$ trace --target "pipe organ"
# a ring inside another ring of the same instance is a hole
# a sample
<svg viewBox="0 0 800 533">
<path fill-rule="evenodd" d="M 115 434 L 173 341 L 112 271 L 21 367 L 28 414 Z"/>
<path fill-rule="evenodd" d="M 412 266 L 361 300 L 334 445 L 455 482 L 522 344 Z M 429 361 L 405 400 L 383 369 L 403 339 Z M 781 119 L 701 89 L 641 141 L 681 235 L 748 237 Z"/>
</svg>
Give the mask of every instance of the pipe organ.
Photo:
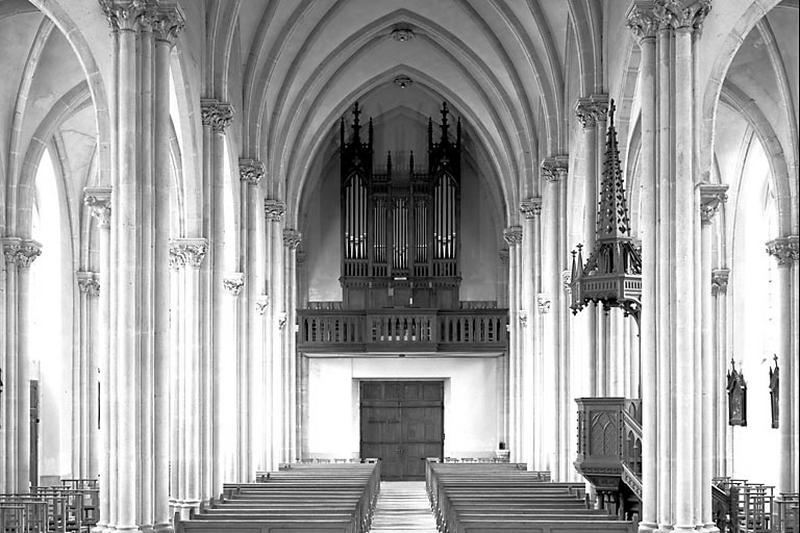
<svg viewBox="0 0 800 533">
<path fill-rule="evenodd" d="M 407 171 L 393 172 L 391 152 L 387 156 L 385 169 L 376 170 L 373 165 L 373 124 L 370 118 L 366 139 L 362 139 L 359 107 L 357 102 L 353 108 L 352 131 L 348 142 L 344 117 L 340 126 L 341 159 L 342 269 L 343 305 L 350 309 L 393 307 L 413 307 L 451 309 L 458 307 L 460 278 L 458 263 L 460 238 L 460 171 L 461 125 L 460 118 L 456 123 L 454 139 L 450 139 L 447 103 L 442 104 L 439 141 L 433 141 L 434 122 L 429 118 L 427 137 L 428 155 L 427 169 L 416 169 L 412 151 Z"/>
</svg>

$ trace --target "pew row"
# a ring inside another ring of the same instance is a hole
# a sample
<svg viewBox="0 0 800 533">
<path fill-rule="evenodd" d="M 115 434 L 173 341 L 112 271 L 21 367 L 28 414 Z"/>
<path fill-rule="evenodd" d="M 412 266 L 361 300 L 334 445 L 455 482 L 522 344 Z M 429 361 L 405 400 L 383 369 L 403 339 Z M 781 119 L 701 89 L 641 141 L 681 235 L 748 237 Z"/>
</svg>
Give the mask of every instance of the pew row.
<svg viewBox="0 0 800 533">
<path fill-rule="evenodd" d="M 361 464 L 308 464 L 268 473 L 259 473 L 257 483 L 224 484 L 221 495 L 202 505 L 185 520 L 175 515 L 175 533 L 224 531 L 235 533 L 366 533 L 369 529 L 378 495 L 380 479 L 380 462 Z"/>
<path fill-rule="evenodd" d="M 549 474 L 525 471 L 499 463 L 444 463 L 429 459 L 426 464 L 426 488 L 440 531 L 447 533 L 492 533 L 496 532 L 533 533 L 583 533 L 590 532 L 633 533 L 636 529 L 636 523 L 621 520 L 605 511 L 589 508 L 583 483 L 558 483 L 549 481 Z"/>
</svg>

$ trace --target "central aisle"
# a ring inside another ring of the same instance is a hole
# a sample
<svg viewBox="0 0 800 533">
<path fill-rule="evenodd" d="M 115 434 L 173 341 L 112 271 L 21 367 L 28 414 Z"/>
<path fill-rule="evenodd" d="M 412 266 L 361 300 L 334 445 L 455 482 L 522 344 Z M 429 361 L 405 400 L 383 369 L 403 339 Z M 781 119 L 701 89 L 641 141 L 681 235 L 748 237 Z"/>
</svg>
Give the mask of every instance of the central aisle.
<svg viewBox="0 0 800 533">
<path fill-rule="evenodd" d="M 436 521 L 431 510 L 423 481 L 415 482 L 398 482 L 382 481 L 378 500 L 370 532 L 393 532 L 397 533 L 407 531 L 437 533 Z"/>
</svg>

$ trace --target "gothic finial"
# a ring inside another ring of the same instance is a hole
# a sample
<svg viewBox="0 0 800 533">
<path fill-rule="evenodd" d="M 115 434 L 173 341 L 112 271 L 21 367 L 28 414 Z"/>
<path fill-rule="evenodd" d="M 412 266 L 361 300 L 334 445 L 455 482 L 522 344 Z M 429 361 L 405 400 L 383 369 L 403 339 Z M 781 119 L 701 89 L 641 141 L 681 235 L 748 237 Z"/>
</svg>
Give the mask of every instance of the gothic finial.
<svg viewBox="0 0 800 533">
<path fill-rule="evenodd" d="M 359 106 L 357 101 L 355 101 L 353 109 L 353 123 L 352 127 L 353 131 L 353 143 L 360 143 L 360 121 L 359 117 L 361 113 Z"/>
<path fill-rule="evenodd" d="M 440 143 L 446 144 L 448 141 L 448 127 L 449 129 L 447 114 L 448 116 L 448 109 L 447 102 L 444 100 L 441 111 L 442 119 L 440 127 L 441 127 L 441 134 Z"/>
<path fill-rule="evenodd" d="M 409 168 L 411 173 L 415 172 L 414 171 L 414 155 L 413 150 L 410 151 L 409 162 Z"/>
<path fill-rule="evenodd" d="M 373 122 L 372 117 L 369 118 L 368 127 L 368 143 L 370 147 L 371 148 L 373 144 L 374 133 L 373 126 Z"/>
<path fill-rule="evenodd" d="M 456 146 L 460 148 L 461 142 L 461 117 L 458 117 L 457 121 L 456 130 Z"/>
<path fill-rule="evenodd" d="M 615 104 L 612 98 L 609 103 L 608 111 L 609 123 L 607 131 L 605 160 L 603 165 L 599 206 L 599 215 L 597 219 L 597 239 L 615 239 L 620 237 L 629 238 L 629 218 L 618 146 L 617 135 L 614 123 Z"/>
<path fill-rule="evenodd" d="M 432 132 L 433 128 L 432 119 L 433 118 L 429 117 L 428 128 L 428 146 L 429 152 L 432 148 L 433 144 L 433 139 Z"/>
<path fill-rule="evenodd" d="M 387 172 L 390 176 L 391 175 L 392 169 L 392 160 L 391 153 L 390 149 L 387 153 Z"/>
</svg>

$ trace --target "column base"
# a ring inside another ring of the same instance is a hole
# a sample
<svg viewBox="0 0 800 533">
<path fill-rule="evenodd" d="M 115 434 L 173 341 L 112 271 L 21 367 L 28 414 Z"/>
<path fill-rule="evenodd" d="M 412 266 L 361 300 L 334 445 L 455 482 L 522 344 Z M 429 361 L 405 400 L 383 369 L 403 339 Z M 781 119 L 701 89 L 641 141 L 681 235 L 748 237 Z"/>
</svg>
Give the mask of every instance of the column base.
<svg viewBox="0 0 800 533">
<path fill-rule="evenodd" d="M 182 500 L 176 499 L 172 499 L 169 501 L 171 514 L 173 516 L 177 515 L 177 518 L 181 520 L 187 520 L 191 518 L 190 516 L 192 512 L 198 510 L 201 502 L 196 499 L 186 499 Z"/>
<path fill-rule="evenodd" d="M 658 525 L 654 523 L 645 522 L 641 521 L 638 526 L 638 533 L 654 533 L 658 532 Z"/>
<path fill-rule="evenodd" d="M 174 531 L 173 524 L 168 522 L 166 523 L 159 523 L 155 524 L 153 529 L 154 533 L 171 533 Z"/>
</svg>

